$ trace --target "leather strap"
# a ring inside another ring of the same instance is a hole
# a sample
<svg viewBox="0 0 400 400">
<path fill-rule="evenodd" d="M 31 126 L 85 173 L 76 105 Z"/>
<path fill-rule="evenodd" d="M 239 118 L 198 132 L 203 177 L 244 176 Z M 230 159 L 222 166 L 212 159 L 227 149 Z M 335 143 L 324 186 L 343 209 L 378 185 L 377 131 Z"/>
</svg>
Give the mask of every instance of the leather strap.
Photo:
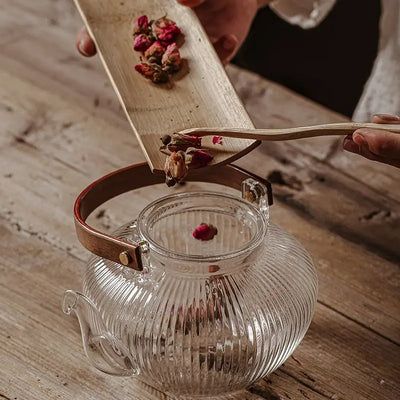
<svg viewBox="0 0 400 400">
<path fill-rule="evenodd" d="M 165 180 L 164 175 L 152 173 L 147 163 L 141 163 L 124 168 L 111 173 L 99 179 L 86 188 L 78 197 L 74 206 L 75 225 L 78 238 L 82 245 L 98 256 L 124 265 L 139 271 L 143 269 L 141 258 L 141 248 L 139 244 L 130 243 L 103 233 L 91 227 L 85 222 L 88 216 L 99 206 L 110 199 L 126 192 L 143 187 L 161 183 Z M 203 168 L 192 172 L 185 181 L 194 181 L 215 183 L 241 190 L 242 181 L 251 178 L 265 185 L 268 191 L 268 203 L 272 206 L 272 190 L 269 182 L 238 167 L 231 165 L 225 165 L 215 169 Z"/>
</svg>

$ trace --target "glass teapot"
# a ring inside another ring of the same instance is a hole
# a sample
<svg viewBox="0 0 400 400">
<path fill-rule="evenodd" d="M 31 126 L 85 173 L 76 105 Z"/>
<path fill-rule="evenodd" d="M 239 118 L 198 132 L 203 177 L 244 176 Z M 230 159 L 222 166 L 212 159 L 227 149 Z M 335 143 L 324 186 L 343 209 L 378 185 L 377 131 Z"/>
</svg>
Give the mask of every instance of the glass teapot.
<svg viewBox="0 0 400 400">
<path fill-rule="evenodd" d="M 231 165 L 220 167 L 218 173 L 212 177 L 205 173 L 189 176 L 188 180 L 212 182 L 241 189 L 242 197 L 210 192 L 192 192 L 173 194 L 155 201 L 144 208 L 136 219 L 126 224 L 110 236 L 91 228 L 85 221 L 89 214 L 103 202 L 129 190 L 163 182 L 163 176 L 152 174 L 147 164 L 139 164 L 112 173 L 94 183 L 82 192 L 75 203 L 75 224 L 80 242 L 96 255 L 89 261 L 83 280 L 83 293 L 67 290 L 63 300 L 63 310 L 67 315 L 74 311 L 80 322 L 84 349 L 92 365 L 104 372 L 116 375 L 134 375 L 146 383 L 176 398 L 209 397 L 238 391 L 275 370 L 289 357 L 306 333 L 316 304 L 317 276 L 310 257 L 301 245 L 287 232 L 269 221 L 269 206 L 272 202 L 270 185 L 262 179 Z M 219 230 L 212 240 L 197 240 L 191 233 L 201 223 L 211 224 Z"/>
</svg>

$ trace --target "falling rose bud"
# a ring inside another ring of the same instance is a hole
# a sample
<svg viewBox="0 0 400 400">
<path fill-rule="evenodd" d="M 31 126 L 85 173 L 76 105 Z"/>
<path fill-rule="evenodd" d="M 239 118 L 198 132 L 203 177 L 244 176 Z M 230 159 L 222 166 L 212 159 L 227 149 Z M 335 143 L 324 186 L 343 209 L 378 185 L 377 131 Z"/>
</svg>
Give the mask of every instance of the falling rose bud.
<svg viewBox="0 0 400 400">
<path fill-rule="evenodd" d="M 177 184 L 176 180 L 170 177 L 166 176 L 166 178 L 165 182 L 168 187 L 172 187 L 175 186 L 176 182 Z"/>
<path fill-rule="evenodd" d="M 186 162 L 189 166 L 191 168 L 195 168 L 193 169 L 200 168 L 206 166 L 212 161 L 213 157 L 212 155 L 202 150 L 201 150 L 194 148 L 188 148 L 186 151 Z"/>
<path fill-rule="evenodd" d="M 145 15 L 143 15 L 134 21 L 134 27 L 133 31 L 134 35 L 143 33 L 148 34 L 150 29 L 150 27 L 147 16 Z"/>
<path fill-rule="evenodd" d="M 171 43 L 176 41 L 177 37 L 181 34 L 181 30 L 175 23 L 175 22 L 165 17 L 161 17 L 163 18 L 157 19 L 154 23 L 154 32 L 157 38 L 162 41 L 166 43 Z"/>
<path fill-rule="evenodd" d="M 148 35 L 144 34 L 140 34 L 134 38 L 134 45 L 133 47 L 135 51 L 139 51 L 143 52 L 147 50 L 151 45 L 153 41 L 152 37 Z"/>
<path fill-rule="evenodd" d="M 142 63 L 135 66 L 135 70 L 144 76 L 145 78 L 150 80 L 155 83 L 163 83 L 168 82 L 168 74 L 164 71 L 163 71 L 161 67 L 156 64 L 150 64 Z"/>
<path fill-rule="evenodd" d="M 195 239 L 205 241 L 212 240 L 217 233 L 218 233 L 217 228 L 210 224 L 201 223 L 193 232 L 193 236 Z"/>
<path fill-rule="evenodd" d="M 165 70 L 169 73 L 173 73 L 179 71 L 181 67 L 182 63 L 182 59 L 180 55 L 179 49 L 176 43 L 169 44 L 163 55 L 161 60 L 164 71 Z"/>
<path fill-rule="evenodd" d="M 158 41 L 153 42 L 150 47 L 146 50 L 144 54 L 147 60 L 151 63 L 161 63 L 161 60 L 165 51 L 165 47 Z"/>
<path fill-rule="evenodd" d="M 185 162 L 185 154 L 182 152 L 174 152 L 167 156 L 164 167 L 164 171 L 166 175 L 166 182 L 168 185 L 168 180 L 172 179 L 176 182 L 183 180 L 187 176 L 188 172 L 188 168 Z"/>
<path fill-rule="evenodd" d="M 201 137 L 179 134 L 173 134 L 171 138 L 171 140 L 167 147 L 169 151 L 173 152 L 178 151 L 185 151 L 189 148 L 192 147 L 197 148 L 201 148 L 201 142 L 202 138 Z"/>
<path fill-rule="evenodd" d="M 220 136 L 213 136 L 212 141 L 213 144 L 222 144 L 220 145 L 224 144 L 222 142 L 222 137 Z"/>
</svg>

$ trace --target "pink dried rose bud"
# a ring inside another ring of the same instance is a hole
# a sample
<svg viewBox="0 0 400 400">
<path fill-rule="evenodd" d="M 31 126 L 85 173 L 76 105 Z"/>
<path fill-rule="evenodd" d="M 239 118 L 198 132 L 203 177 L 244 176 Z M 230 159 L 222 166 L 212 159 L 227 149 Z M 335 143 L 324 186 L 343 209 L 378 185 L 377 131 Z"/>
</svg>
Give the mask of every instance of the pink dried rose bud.
<svg viewBox="0 0 400 400">
<path fill-rule="evenodd" d="M 188 148 L 186 151 L 186 162 L 189 166 L 191 168 L 195 168 L 193 169 L 200 168 L 206 166 L 212 161 L 213 157 L 212 155 L 202 150 L 194 148 Z"/>
<path fill-rule="evenodd" d="M 173 44 L 168 45 L 163 55 L 161 60 L 163 68 L 167 71 L 167 72 L 172 73 L 179 71 L 181 67 L 182 63 L 182 59 L 180 55 L 179 49 L 176 43 L 171 43 Z"/>
<path fill-rule="evenodd" d="M 185 154 L 182 152 L 172 152 L 166 159 L 164 167 L 164 171 L 166 175 L 166 182 L 168 186 L 172 186 L 176 183 L 181 181 L 187 176 L 188 172 L 188 168 L 185 162 Z"/>
<path fill-rule="evenodd" d="M 224 144 L 222 142 L 222 137 L 220 136 L 213 136 L 212 141 L 213 144 L 222 144 L 220 145 Z"/>
<path fill-rule="evenodd" d="M 165 47 L 158 41 L 153 42 L 150 47 L 145 51 L 144 55 L 146 58 L 150 63 L 156 63 L 160 64 L 162 58 L 165 51 Z"/>
<path fill-rule="evenodd" d="M 201 137 L 179 134 L 173 134 L 170 141 L 167 145 L 168 150 L 172 152 L 181 150 L 184 151 L 191 147 L 197 148 L 201 148 L 201 142 L 202 138 Z"/>
<path fill-rule="evenodd" d="M 168 81 L 168 74 L 164 71 L 163 71 L 161 67 L 156 64 L 150 64 L 142 63 L 135 66 L 135 70 L 144 76 L 145 78 L 150 80 L 155 83 L 164 83 Z"/>
<path fill-rule="evenodd" d="M 212 240 L 213 239 L 216 234 L 217 236 L 218 230 L 213 225 L 204 223 L 201 223 L 193 232 L 193 237 L 196 239 L 204 241 Z"/>
<path fill-rule="evenodd" d="M 164 42 L 169 43 L 175 42 L 177 38 L 181 33 L 181 29 L 175 24 L 175 22 L 165 17 L 157 19 L 154 23 L 153 29 L 155 34 L 158 39 Z"/>
<path fill-rule="evenodd" d="M 148 21 L 148 19 L 146 15 L 143 15 L 134 21 L 134 25 L 133 30 L 134 35 L 141 34 L 141 33 L 148 34 L 150 31 L 151 27 Z"/>
<path fill-rule="evenodd" d="M 145 52 L 151 45 L 153 43 L 153 39 L 151 36 L 144 34 L 140 34 L 136 36 L 134 40 L 134 45 L 133 47 L 135 51 Z"/>
</svg>

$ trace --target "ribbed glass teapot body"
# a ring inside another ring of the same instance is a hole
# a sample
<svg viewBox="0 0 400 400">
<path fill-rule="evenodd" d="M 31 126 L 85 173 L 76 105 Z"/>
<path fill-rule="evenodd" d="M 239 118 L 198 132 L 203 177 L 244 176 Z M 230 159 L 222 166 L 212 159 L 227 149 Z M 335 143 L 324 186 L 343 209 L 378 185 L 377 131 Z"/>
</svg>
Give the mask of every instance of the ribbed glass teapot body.
<svg viewBox="0 0 400 400">
<path fill-rule="evenodd" d="M 98 257 L 92 258 L 85 273 L 83 291 L 99 315 L 88 313 L 88 325 L 96 326 L 99 316 L 103 328 L 120 346 L 129 365 L 143 381 L 163 391 L 178 396 L 212 396 L 242 389 L 258 379 L 267 375 L 280 366 L 294 350 L 303 337 L 310 323 L 316 302 L 317 288 L 316 272 L 308 254 L 294 238 L 282 229 L 266 220 L 266 216 L 240 201 L 227 197 L 229 204 L 221 204 L 221 198 L 197 200 L 189 195 L 180 199 L 180 206 L 168 201 L 146 209 L 137 220 L 122 227 L 113 236 L 136 242 L 144 237 L 148 240 L 150 249 L 145 271 L 138 272 Z M 204 221 L 218 227 L 216 238 L 207 242 L 198 241 L 191 236 L 191 231 L 196 225 Z"/>
</svg>

